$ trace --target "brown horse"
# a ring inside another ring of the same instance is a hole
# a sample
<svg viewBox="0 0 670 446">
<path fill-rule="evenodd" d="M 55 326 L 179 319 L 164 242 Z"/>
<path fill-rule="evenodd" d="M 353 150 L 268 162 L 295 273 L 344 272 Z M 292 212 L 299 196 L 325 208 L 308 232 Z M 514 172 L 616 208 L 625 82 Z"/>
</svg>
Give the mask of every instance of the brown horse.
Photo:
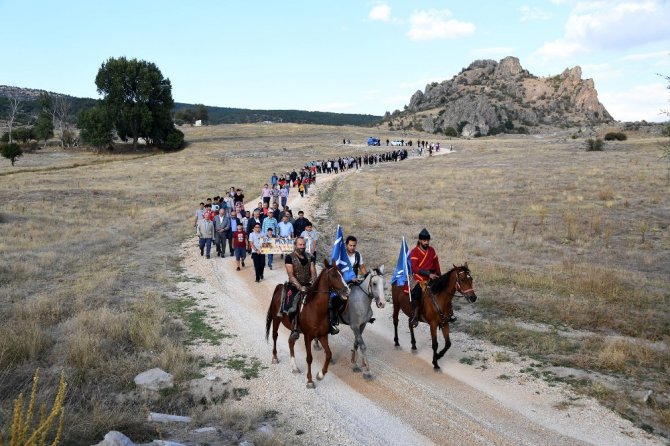
<svg viewBox="0 0 670 446">
<path fill-rule="evenodd" d="M 473 282 L 467 263 L 461 266 L 456 266 L 430 283 L 423 291 L 418 320 L 429 324 L 431 333 L 433 354 L 432 362 L 435 369 L 439 369 L 438 360 L 442 358 L 451 345 L 449 334 L 448 318 L 452 312 L 452 299 L 457 291 L 471 303 L 476 301 L 477 297 L 474 291 Z M 401 309 L 409 318 L 412 313 L 411 305 L 408 294 L 404 292 L 404 287 L 392 285 L 392 293 L 394 309 L 393 319 L 395 334 L 394 338 L 395 346 L 399 347 L 398 336 L 398 316 Z M 438 352 L 437 330 L 439 327 L 442 331 L 445 341 L 445 347 Z M 416 350 L 416 342 L 413 329 L 410 324 L 410 329 L 412 350 Z"/>
<path fill-rule="evenodd" d="M 330 329 L 330 325 L 328 317 L 328 306 L 331 292 L 336 292 L 342 299 L 347 300 L 349 293 L 349 288 L 336 264 L 331 265 L 324 259 L 324 266 L 312 288 L 308 290 L 304 303 L 299 308 L 299 327 L 304 336 L 307 366 L 307 388 L 315 388 L 311 372 L 312 356 L 311 343 L 313 339 L 318 339 L 323 347 L 326 357 L 322 370 L 317 374 L 317 378 L 321 381 L 327 372 L 332 355 L 328 342 L 328 336 Z M 273 340 L 272 363 L 278 363 L 276 346 L 278 334 L 278 330 L 280 323 L 291 330 L 291 321 L 287 315 L 278 316 L 283 288 L 283 284 L 278 284 L 275 288 L 266 318 L 266 340 L 268 340 L 271 323 Z M 294 349 L 295 339 L 289 335 L 289 346 L 293 373 L 300 373 L 295 361 Z"/>
</svg>

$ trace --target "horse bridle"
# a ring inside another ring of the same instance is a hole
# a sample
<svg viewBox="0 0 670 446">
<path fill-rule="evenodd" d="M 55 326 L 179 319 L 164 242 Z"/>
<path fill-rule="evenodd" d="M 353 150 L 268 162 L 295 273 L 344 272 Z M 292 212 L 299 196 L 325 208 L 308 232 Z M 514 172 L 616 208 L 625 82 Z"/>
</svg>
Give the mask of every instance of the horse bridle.
<svg viewBox="0 0 670 446">
<path fill-rule="evenodd" d="M 460 273 L 465 272 L 467 271 L 459 271 L 457 272 L 456 273 L 456 279 L 455 290 L 460 293 L 461 297 L 467 297 L 465 293 L 469 292 L 474 291 L 474 288 L 470 288 L 463 290 L 462 287 L 460 277 Z"/>
<path fill-rule="evenodd" d="M 324 291 L 315 290 L 312 292 L 317 293 L 329 293 L 333 292 L 337 293 L 338 296 L 341 296 L 344 291 L 348 288 L 346 282 L 343 288 L 339 289 L 331 288 L 329 285 L 329 289 Z M 330 278 L 327 278 L 327 279 L 330 285 Z M 328 269 L 332 269 L 332 266 L 331 268 Z"/>
<path fill-rule="evenodd" d="M 372 291 L 372 278 L 376 276 L 381 276 L 383 275 L 377 271 L 379 270 L 376 269 L 372 270 L 374 271 L 367 274 L 370 275 L 370 279 L 368 285 L 368 289 L 366 292 L 363 288 L 360 283 L 359 283 L 354 286 L 358 286 L 365 295 L 372 300 L 379 302 L 382 298 L 376 298 L 372 296 L 371 297 Z M 367 280 L 367 275 L 366 278 Z"/>
</svg>

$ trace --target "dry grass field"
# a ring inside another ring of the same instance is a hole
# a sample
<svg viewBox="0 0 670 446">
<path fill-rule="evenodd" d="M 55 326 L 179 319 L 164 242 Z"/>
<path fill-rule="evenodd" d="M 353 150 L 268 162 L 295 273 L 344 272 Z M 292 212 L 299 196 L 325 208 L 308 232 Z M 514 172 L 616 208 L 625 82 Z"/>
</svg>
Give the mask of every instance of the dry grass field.
<svg viewBox="0 0 670 446">
<path fill-rule="evenodd" d="M 670 428 L 669 369 L 670 219 L 668 165 L 659 159 L 658 140 L 644 139 L 607 144 L 605 152 L 584 152 L 579 140 L 525 138 L 454 141 L 454 154 L 370 168 L 332 181 L 328 217 L 317 222 L 319 231 L 328 238 L 340 222 L 348 233 L 355 233 L 368 264 L 394 265 L 402 234 L 411 244 L 423 225 L 430 230 L 444 266 L 468 260 L 474 275 L 480 300 L 455 328 L 506 346 L 547 366 L 546 378 L 569 381 L 650 430 L 667 433 Z M 5 159 L 0 165 L 0 427 L 6 429 L 12 401 L 21 389 L 27 389 L 36 367 L 41 367 L 46 389 L 39 399 L 50 399 L 64 370 L 70 389 L 66 403 L 65 444 L 92 444 L 113 427 L 138 440 L 153 436 L 137 414 L 145 411 L 134 392 L 133 376 L 156 365 L 174 374 L 179 382 L 198 374 L 198 365 L 185 348 L 188 328 L 168 307 L 180 274 L 179 245 L 192 234 L 193 212 L 198 202 L 235 186 L 243 188 L 248 199 L 257 195 L 273 171 L 280 172 L 302 165 L 307 160 L 366 151 L 366 147 L 340 145 L 343 137 L 361 145 L 372 132 L 368 129 L 280 124 L 184 128 L 189 147 L 177 153 L 107 154 L 49 152 L 24 155 L 13 169 Z M 165 394 L 165 405 L 187 413 L 189 409 Z M 551 365 L 588 372 L 562 375 Z M 403 138 L 434 140 L 432 135 L 409 134 Z M 403 137 L 396 134 L 372 131 L 383 139 Z M 654 391 L 644 404 L 636 394 Z"/>
<path fill-rule="evenodd" d="M 469 261 L 480 297 L 471 315 L 454 327 L 538 360 L 542 368 L 533 372 L 548 379 L 570 382 L 582 392 L 595 397 L 648 430 L 667 435 L 670 431 L 670 314 L 668 308 L 670 301 L 670 211 L 668 162 L 659 160 L 659 140 L 644 139 L 608 144 L 604 152 L 585 152 L 581 141 L 532 138 L 456 141 L 456 153 L 413 162 L 413 169 L 386 164 L 374 168 L 374 174 L 351 175 L 337 182 L 329 208 L 332 219 L 357 235 L 369 265 L 395 264 L 401 236 L 406 236 L 411 247 L 422 227 L 428 227 L 444 267 Z M 332 223 L 323 229 L 328 234 L 334 232 Z"/>
</svg>

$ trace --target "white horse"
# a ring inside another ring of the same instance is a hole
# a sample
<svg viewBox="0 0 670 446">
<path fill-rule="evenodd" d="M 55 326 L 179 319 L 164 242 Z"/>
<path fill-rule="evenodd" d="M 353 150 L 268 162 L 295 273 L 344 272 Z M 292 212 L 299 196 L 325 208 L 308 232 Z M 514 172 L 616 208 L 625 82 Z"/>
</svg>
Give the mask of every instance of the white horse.
<svg viewBox="0 0 670 446">
<path fill-rule="evenodd" d="M 358 365 L 356 356 L 358 348 L 360 348 L 362 360 L 361 364 L 364 369 L 363 377 L 367 379 L 373 378 L 370 371 L 366 353 L 366 345 L 363 339 L 362 334 L 366 325 L 371 319 L 373 315 L 371 304 L 374 299 L 378 308 L 384 308 L 385 303 L 384 294 L 384 265 L 369 272 L 359 285 L 352 285 L 347 305 L 340 317 L 343 323 L 349 325 L 354 334 L 355 339 L 352 351 L 351 361 L 354 372 L 360 372 L 361 368 Z"/>
</svg>

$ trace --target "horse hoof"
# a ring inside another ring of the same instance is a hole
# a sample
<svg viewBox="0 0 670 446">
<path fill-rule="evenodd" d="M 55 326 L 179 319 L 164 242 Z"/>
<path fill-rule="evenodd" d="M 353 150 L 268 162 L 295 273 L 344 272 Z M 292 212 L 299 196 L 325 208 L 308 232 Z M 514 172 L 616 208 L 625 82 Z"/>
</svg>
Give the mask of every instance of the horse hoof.
<svg viewBox="0 0 670 446">
<path fill-rule="evenodd" d="M 292 369 L 292 373 L 297 374 L 301 373 L 301 370 L 296 368 L 297 369 Z"/>
<path fill-rule="evenodd" d="M 440 366 L 436 364 L 434 364 L 434 371 L 437 372 L 441 370 Z"/>
<path fill-rule="evenodd" d="M 317 378 L 318 380 L 322 380 L 324 377 L 324 375 L 320 370 L 317 374 Z"/>
<path fill-rule="evenodd" d="M 323 350 L 322 349 L 321 345 L 319 343 L 315 343 L 313 346 L 314 350 L 319 351 Z"/>
<path fill-rule="evenodd" d="M 361 372 L 362 369 L 357 365 L 355 365 L 352 369 L 352 371 L 356 373 Z"/>
<path fill-rule="evenodd" d="M 272 358 L 272 364 L 278 364 L 279 362 L 277 358 Z"/>
<path fill-rule="evenodd" d="M 373 377 L 373 375 L 369 372 L 364 372 L 362 376 L 363 376 L 363 378 L 367 380 L 371 380 Z"/>
<path fill-rule="evenodd" d="M 418 350 L 417 349 L 416 345 L 412 345 L 411 349 L 414 351 Z"/>
<path fill-rule="evenodd" d="M 315 385 L 314 382 L 310 381 L 311 382 L 307 382 L 306 387 L 306 388 L 311 389 L 315 389 Z"/>
<path fill-rule="evenodd" d="M 396 346 L 394 347 L 400 347 L 400 344 L 396 341 L 394 345 Z"/>
</svg>

